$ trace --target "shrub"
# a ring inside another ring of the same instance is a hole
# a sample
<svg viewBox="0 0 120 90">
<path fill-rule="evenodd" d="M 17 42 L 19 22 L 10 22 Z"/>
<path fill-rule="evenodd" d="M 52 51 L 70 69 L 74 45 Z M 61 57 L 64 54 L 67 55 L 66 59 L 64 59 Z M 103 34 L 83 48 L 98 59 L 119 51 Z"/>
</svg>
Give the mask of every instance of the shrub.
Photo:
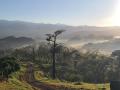
<svg viewBox="0 0 120 90">
<path fill-rule="evenodd" d="M 2 57 L 4 58 L 0 58 L 0 76 L 1 80 L 6 79 L 8 79 L 9 75 L 14 72 L 18 71 L 20 68 L 19 64 L 17 63 L 15 58 L 13 57 Z"/>
</svg>

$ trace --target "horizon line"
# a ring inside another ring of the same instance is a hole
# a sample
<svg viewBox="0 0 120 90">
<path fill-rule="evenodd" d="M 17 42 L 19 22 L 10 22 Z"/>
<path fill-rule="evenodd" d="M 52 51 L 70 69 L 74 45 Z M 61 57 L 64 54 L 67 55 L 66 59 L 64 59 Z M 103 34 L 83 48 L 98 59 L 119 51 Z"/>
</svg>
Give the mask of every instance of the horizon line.
<svg viewBox="0 0 120 90">
<path fill-rule="evenodd" d="M 120 26 L 119 26 L 115 25 L 117 26 L 104 25 L 86 25 L 88 24 L 81 25 L 83 24 L 79 25 L 72 25 L 61 23 L 57 22 L 59 23 L 55 23 L 45 22 L 38 22 L 32 21 L 34 22 L 30 21 L 18 20 L 14 20 L 4 19 L 0 19 L 0 21 L 4 21 L 15 22 L 20 22 L 27 23 L 40 24 L 45 24 L 58 25 L 70 26 L 75 27 L 83 27 L 81 26 L 88 27 L 102 27 L 100 28 L 105 27 L 120 27 Z"/>
</svg>

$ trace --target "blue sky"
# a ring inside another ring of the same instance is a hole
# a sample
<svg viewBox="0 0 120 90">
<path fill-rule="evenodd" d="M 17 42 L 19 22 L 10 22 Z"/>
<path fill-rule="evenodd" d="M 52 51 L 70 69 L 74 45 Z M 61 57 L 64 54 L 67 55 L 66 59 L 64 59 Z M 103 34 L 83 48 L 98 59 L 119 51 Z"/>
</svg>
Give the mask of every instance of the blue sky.
<svg viewBox="0 0 120 90">
<path fill-rule="evenodd" d="M 0 0 L 0 19 L 13 20 L 17 20 L 35 22 L 40 23 L 38 22 L 49 23 L 58 23 L 70 25 L 102 25 L 102 20 L 104 21 L 105 18 L 111 17 L 114 11 L 118 0 Z"/>
</svg>

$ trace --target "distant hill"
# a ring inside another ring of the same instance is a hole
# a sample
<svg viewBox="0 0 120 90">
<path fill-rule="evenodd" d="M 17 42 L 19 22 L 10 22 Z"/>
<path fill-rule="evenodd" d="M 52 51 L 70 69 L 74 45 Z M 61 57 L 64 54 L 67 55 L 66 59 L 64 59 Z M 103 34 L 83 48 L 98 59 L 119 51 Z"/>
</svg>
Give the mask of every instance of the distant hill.
<svg viewBox="0 0 120 90">
<path fill-rule="evenodd" d="M 18 37 L 18 38 L 13 36 L 10 36 L 0 39 L 0 49 L 3 49 L 1 50 L 6 49 L 12 49 L 24 46 L 25 45 L 27 45 L 32 43 L 35 41 L 31 38 L 25 37 Z"/>
<path fill-rule="evenodd" d="M 19 37 L 17 36 L 21 37 L 19 36 L 34 37 L 41 37 L 42 34 L 42 36 L 45 35 L 47 33 L 52 33 L 50 32 L 54 31 L 58 29 L 61 29 L 66 27 L 66 25 L 56 24 L 51 24 L 37 23 L 26 22 L 20 21 L 14 21 L 0 20 L 0 38 L 2 37 L 11 36 L 13 35 Z"/>
<path fill-rule="evenodd" d="M 88 44 L 90 43 L 94 44 L 94 42 L 100 42 L 105 40 L 109 40 L 109 41 L 113 40 L 114 37 L 117 36 L 119 37 L 120 35 L 120 27 L 104 27 L 88 26 L 72 26 L 61 24 L 49 24 L 39 23 L 35 23 L 20 21 L 12 21 L 4 20 L 0 20 L 0 38 L 3 38 L 8 36 L 12 36 L 21 37 L 21 36 L 28 37 L 32 38 L 37 41 L 45 41 L 46 37 L 45 34 L 48 33 L 52 33 L 57 30 L 61 29 L 65 29 L 66 31 L 59 37 L 57 38 L 62 39 L 59 41 L 63 41 L 61 43 L 75 47 L 81 47 L 81 44 L 85 44 L 85 48 L 90 46 L 90 47 L 92 46 Z M 1 47 L 8 47 L 6 46 L 8 45 L 4 46 L 4 44 L 1 44 Z M 11 42 L 11 44 L 13 40 L 11 41 L 8 40 L 7 42 L 9 43 Z M 20 41 L 25 43 L 24 40 L 22 40 Z M 11 39 L 13 39 L 16 37 L 11 37 Z M 13 43 L 12 45 L 10 44 L 10 46 L 13 46 Z M 17 45 L 16 43 L 15 47 Z M 6 37 L 5 39 L 7 39 Z"/>
<path fill-rule="evenodd" d="M 84 38 L 90 37 L 95 38 L 99 36 L 99 38 L 105 36 L 106 39 L 106 36 L 120 35 L 120 27 L 104 27 L 88 26 L 70 26 L 62 24 L 52 24 L 36 23 L 27 22 L 19 21 L 14 21 L 0 20 L 0 38 L 6 37 L 9 36 L 13 36 L 11 35 L 19 37 L 22 36 L 36 38 L 43 38 L 46 33 L 51 33 L 59 29 L 65 29 L 66 31 L 63 35 L 63 37 L 71 40 L 74 38 L 82 38 L 86 37 Z"/>
</svg>

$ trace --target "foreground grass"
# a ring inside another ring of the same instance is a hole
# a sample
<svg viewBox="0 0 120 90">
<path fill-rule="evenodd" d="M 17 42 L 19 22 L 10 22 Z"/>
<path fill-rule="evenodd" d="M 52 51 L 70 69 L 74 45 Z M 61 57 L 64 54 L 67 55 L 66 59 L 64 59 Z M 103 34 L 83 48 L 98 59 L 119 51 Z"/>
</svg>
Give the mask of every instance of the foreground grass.
<svg viewBox="0 0 120 90">
<path fill-rule="evenodd" d="M 107 88 L 104 90 L 110 90 L 110 87 L 109 86 L 111 85 L 107 84 L 92 84 L 80 82 L 72 83 L 64 81 L 61 82 L 60 80 L 52 80 L 44 77 L 43 73 L 40 71 L 35 71 L 35 76 L 36 80 L 38 80 L 43 83 L 50 86 L 55 87 L 56 90 L 82 90 L 80 89 L 85 90 L 102 90 L 102 88 Z"/>
<path fill-rule="evenodd" d="M 36 70 L 35 68 L 34 76 L 35 74 L 35 79 L 41 82 L 42 83 L 46 86 L 54 87 L 54 90 L 102 90 L 101 88 L 105 87 L 107 89 L 105 90 L 110 90 L 109 85 L 110 84 L 92 84 L 80 82 L 73 83 L 64 81 L 56 80 L 49 79 L 43 76 L 45 75 L 40 71 L 38 69 Z M 0 85 L 0 90 L 40 90 L 38 89 L 33 87 L 24 81 L 23 77 L 26 71 L 26 64 L 22 64 L 21 67 L 20 71 L 17 72 L 11 75 L 11 78 L 9 78 L 8 82 L 1 82 Z"/>
<path fill-rule="evenodd" d="M 20 71 L 17 72 L 11 75 L 7 83 L 5 80 L 4 82 L 0 82 L 0 90 L 33 90 L 32 86 L 31 86 L 23 80 L 19 80 L 20 76 L 23 76 L 26 70 L 26 66 L 25 64 L 21 65 L 21 67 Z"/>
</svg>

